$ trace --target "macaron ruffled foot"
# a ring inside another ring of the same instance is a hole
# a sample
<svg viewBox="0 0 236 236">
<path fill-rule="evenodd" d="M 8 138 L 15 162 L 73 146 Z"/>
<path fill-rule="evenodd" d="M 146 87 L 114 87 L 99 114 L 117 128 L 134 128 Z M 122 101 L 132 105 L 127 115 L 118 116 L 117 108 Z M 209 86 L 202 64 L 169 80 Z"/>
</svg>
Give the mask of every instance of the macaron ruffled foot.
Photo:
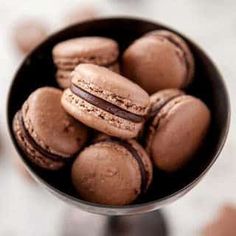
<svg viewBox="0 0 236 236">
<path fill-rule="evenodd" d="M 141 130 L 148 112 L 150 100 L 148 95 L 142 88 L 118 74 L 111 71 L 103 67 L 90 64 L 81 64 L 73 71 L 71 87 L 64 91 L 61 102 L 65 110 L 76 119 L 77 119 L 88 126 L 108 135 L 126 139 L 137 137 L 138 134 Z"/>
<path fill-rule="evenodd" d="M 163 90 L 151 96 L 151 107 L 147 130 L 146 143 L 146 149 L 158 169 L 168 172 L 173 172 L 178 170 L 188 163 L 199 148 L 203 142 L 209 127 L 211 118 L 210 112 L 208 108 L 201 100 L 189 95 L 185 95 L 184 92 L 176 89 L 169 89 L 167 90 Z"/>
<path fill-rule="evenodd" d="M 83 147 L 88 137 L 88 128 L 67 114 L 62 107 L 60 101 L 62 93 L 59 89 L 48 87 L 44 87 L 34 91 L 24 103 L 20 111 L 16 113 L 13 123 L 13 129 L 15 133 L 16 140 L 29 159 L 31 161 L 36 165 L 45 169 L 52 170 L 57 170 L 63 167 L 69 159 Z"/>
<path fill-rule="evenodd" d="M 56 79 L 59 86 L 63 89 L 70 87 L 71 76 L 71 72 L 75 69 L 75 67 L 82 63 L 89 63 L 94 64 L 105 67 L 117 73 L 120 71 L 119 66 L 118 58 L 119 54 L 119 47 L 116 41 L 109 38 L 101 37 L 81 37 L 77 38 L 71 39 L 61 42 L 54 46 L 52 53 L 53 55 L 53 60 L 57 68 Z"/>
</svg>

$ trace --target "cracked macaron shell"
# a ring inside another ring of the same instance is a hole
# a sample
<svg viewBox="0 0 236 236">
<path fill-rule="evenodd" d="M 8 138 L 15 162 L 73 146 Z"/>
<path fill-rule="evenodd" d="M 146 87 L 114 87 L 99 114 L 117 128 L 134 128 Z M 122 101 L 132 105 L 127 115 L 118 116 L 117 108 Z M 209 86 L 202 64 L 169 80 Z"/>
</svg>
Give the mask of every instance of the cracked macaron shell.
<svg viewBox="0 0 236 236">
<path fill-rule="evenodd" d="M 150 94 L 152 94 L 160 90 L 168 88 L 183 88 L 187 86 L 192 79 L 194 71 L 194 59 L 185 41 L 177 35 L 168 31 L 161 30 L 159 31 L 153 31 L 134 41 L 125 51 L 122 58 L 122 68 L 124 75 L 137 83 Z"/>
<path fill-rule="evenodd" d="M 112 72 L 105 68 L 90 64 L 79 64 L 74 71 L 72 77 L 72 84 L 97 97 L 126 111 L 144 118 L 147 114 L 150 100 L 148 95 L 142 88 L 125 78 L 117 74 Z M 64 91 L 62 98 L 62 105 L 70 114 L 82 122 L 91 127 L 109 135 L 124 138 L 132 138 L 136 136 L 142 127 L 144 119 L 140 122 L 134 122 L 120 117 L 104 110 L 86 101 L 73 93 L 70 88 Z"/>
<path fill-rule="evenodd" d="M 32 93 L 23 105 L 21 110 L 22 118 L 25 127 L 29 134 L 37 144 L 44 150 L 49 153 L 57 155 L 61 157 L 61 161 L 65 160 L 69 158 L 77 152 L 84 144 L 87 139 L 88 135 L 88 131 L 86 127 L 82 124 L 71 117 L 65 112 L 61 105 L 60 101 L 62 93 L 61 90 L 49 87 L 44 87 L 38 89 Z M 45 159 L 49 159 L 46 156 Z M 32 150 L 35 149 L 31 147 Z M 43 158 L 43 155 L 40 156 Z"/>
<path fill-rule="evenodd" d="M 141 175 L 138 163 L 129 151 L 125 147 L 120 145 L 120 144 L 108 141 L 102 141 L 91 145 L 82 151 L 75 161 L 72 168 L 72 181 L 75 188 L 83 199 L 96 203 L 111 205 L 124 205 L 133 202 L 141 194 Z M 128 140 L 129 144 L 136 150 L 143 162 L 147 176 L 147 183 L 146 190 L 152 181 L 152 163 L 144 150 L 135 140 Z"/>
<path fill-rule="evenodd" d="M 154 118 L 148 130 L 147 137 L 147 142 L 146 149 L 156 166 L 160 169 L 167 172 L 173 172 L 178 170 L 188 163 L 202 143 L 209 128 L 211 116 L 208 108 L 201 100 L 189 95 L 182 95 L 173 99 L 160 109 L 160 110 Z"/>
</svg>

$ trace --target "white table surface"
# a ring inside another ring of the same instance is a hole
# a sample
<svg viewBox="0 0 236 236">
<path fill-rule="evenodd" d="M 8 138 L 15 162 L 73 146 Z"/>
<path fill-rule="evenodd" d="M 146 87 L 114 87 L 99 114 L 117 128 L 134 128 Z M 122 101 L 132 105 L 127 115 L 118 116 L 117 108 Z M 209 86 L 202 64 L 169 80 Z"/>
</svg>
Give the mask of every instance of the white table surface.
<svg viewBox="0 0 236 236">
<path fill-rule="evenodd" d="M 172 236 L 186 236 L 199 235 L 200 230 L 215 214 L 220 205 L 228 202 L 236 204 L 236 124 L 235 120 L 236 102 L 236 62 L 235 58 L 236 52 L 236 0 L 204 0 L 199 1 L 193 0 L 177 0 L 173 1 L 163 0 L 136 0 L 131 1 L 119 0 L 96 0 L 83 2 L 93 2 L 101 11 L 102 15 L 125 15 L 142 16 L 162 22 L 173 27 L 189 36 L 201 46 L 214 60 L 224 77 L 231 97 L 232 113 L 232 118 L 229 136 L 224 149 L 216 163 L 204 179 L 188 195 L 164 208 L 171 230 Z M 52 30 L 56 30 L 62 24 L 63 16 L 68 9 L 83 1 L 29 0 L 0 0 L 0 236 L 59 236 L 61 231 L 61 220 L 66 207 L 64 203 L 54 197 L 38 186 L 26 181 L 17 171 L 13 164 L 13 160 L 17 155 L 8 135 L 6 121 L 6 98 L 10 83 L 21 60 L 20 56 L 16 54 L 10 38 L 14 24 L 20 18 L 30 16 L 36 16 L 48 22 Z"/>
</svg>

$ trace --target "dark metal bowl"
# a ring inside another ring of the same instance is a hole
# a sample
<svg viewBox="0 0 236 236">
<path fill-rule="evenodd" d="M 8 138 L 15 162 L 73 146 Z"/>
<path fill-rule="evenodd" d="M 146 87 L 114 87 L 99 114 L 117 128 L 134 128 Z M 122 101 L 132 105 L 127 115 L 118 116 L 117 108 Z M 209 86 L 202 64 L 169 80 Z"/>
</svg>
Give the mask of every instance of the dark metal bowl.
<svg viewBox="0 0 236 236">
<path fill-rule="evenodd" d="M 12 122 L 14 115 L 20 108 L 31 92 L 40 87 L 45 86 L 57 86 L 55 80 L 55 68 L 53 64 L 51 51 L 54 45 L 64 40 L 76 37 L 85 36 L 106 36 L 114 39 L 119 42 L 121 52 L 134 40 L 151 30 L 160 29 L 167 29 L 175 31 L 161 24 L 139 19 L 119 18 L 112 18 L 110 19 L 101 19 L 86 22 L 69 27 L 51 36 L 31 53 L 25 60 L 20 67 L 12 83 L 9 93 L 7 112 L 8 125 L 10 134 L 15 147 L 27 168 L 38 181 L 45 187 L 60 198 L 80 208 L 90 212 L 109 215 L 127 215 L 137 213 L 143 213 L 157 209 L 172 201 L 177 199 L 185 194 L 197 184 L 207 172 L 216 160 L 224 144 L 228 132 L 230 115 L 230 109 L 228 95 L 222 77 L 214 64 L 211 60 L 197 45 L 187 38 L 180 34 L 188 43 L 193 53 L 196 63 L 196 72 L 194 81 L 189 87 L 186 92 L 191 94 L 200 98 L 207 104 L 211 111 L 212 115 L 212 123 L 203 146 L 198 151 L 192 161 L 182 170 L 175 174 L 169 175 L 159 172 L 154 172 L 154 181 L 146 197 L 128 206 L 117 207 L 95 204 L 81 200 L 74 191 L 70 181 L 70 166 L 65 170 L 52 173 L 39 169 L 30 162 L 28 160 L 18 145 L 14 136 L 12 128 Z"/>
</svg>

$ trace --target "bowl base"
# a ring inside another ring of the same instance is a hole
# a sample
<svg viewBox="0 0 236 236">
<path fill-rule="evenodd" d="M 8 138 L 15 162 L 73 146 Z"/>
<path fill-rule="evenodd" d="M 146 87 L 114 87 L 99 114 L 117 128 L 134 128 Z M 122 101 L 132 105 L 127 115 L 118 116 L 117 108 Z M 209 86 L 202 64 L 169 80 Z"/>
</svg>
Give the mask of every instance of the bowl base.
<svg viewBox="0 0 236 236">
<path fill-rule="evenodd" d="M 101 236 L 141 236 L 145 235 L 152 236 L 156 235 L 161 236 L 167 236 L 168 234 L 167 225 L 163 215 L 160 210 L 145 214 L 136 215 L 130 216 L 109 216 L 111 217 L 90 214 L 76 209 L 75 210 L 71 209 L 65 216 L 63 231 L 62 236 L 76 236 L 80 235 Z"/>
</svg>

